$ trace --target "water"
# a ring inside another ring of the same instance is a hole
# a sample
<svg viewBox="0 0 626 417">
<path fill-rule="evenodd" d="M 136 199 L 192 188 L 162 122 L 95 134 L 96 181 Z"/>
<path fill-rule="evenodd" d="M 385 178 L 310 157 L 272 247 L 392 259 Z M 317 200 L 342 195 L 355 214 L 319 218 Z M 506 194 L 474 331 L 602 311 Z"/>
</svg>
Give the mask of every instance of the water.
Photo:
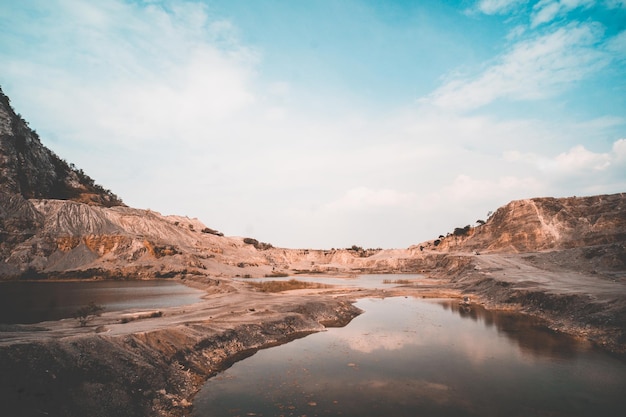
<svg viewBox="0 0 626 417">
<path fill-rule="evenodd" d="M 346 327 L 308 336 L 285 345 L 258 352 L 208 381 L 194 400 L 193 417 L 224 416 L 477 416 L 623 416 L 626 405 L 626 363 L 565 336 L 552 333 L 526 317 L 510 313 L 491 312 L 475 307 L 466 309 L 451 301 L 402 298 L 363 299 L 356 305 L 366 311 Z"/>
<path fill-rule="evenodd" d="M 139 309 L 157 309 L 190 304 L 198 302 L 205 293 L 176 282 L 166 281 L 93 281 L 89 282 L 0 282 L 0 324 L 25 324 L 71 317 L 76 310 L 92 301 L 97 304 L 105 307 L 105 311 L 116 311 L 134 308 Z"/>
</svg>

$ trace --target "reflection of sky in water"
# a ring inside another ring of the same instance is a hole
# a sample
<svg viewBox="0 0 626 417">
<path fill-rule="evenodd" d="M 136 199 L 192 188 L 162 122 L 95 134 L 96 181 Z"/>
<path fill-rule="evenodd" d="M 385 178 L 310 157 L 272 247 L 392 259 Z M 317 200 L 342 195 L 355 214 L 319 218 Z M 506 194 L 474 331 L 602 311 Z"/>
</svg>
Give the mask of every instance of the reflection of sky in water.
<svg viewBox="0 0 626 417">
<path fill-rule="evenodd" d="M 514 314 L 488 312 L 479 308 L 468 312 L 449 302 L 399 298 L 359 300 L 357 306 L 367 311 L 345 327 L 315 334 L 288 344 L 259 352 L 209 381 L 194 403 L 194 416 L 227 416 L 254 413 L 258 415 L 306 415 L 411 416 L 420 415 L 443 416 L 526 416 L 541 415 L 570 416 L 606 416 L 621 415 L 621 409 L 626 406 L 626 365 L 564 337 L 531 327 L 526 319 Z"/>
</svg>

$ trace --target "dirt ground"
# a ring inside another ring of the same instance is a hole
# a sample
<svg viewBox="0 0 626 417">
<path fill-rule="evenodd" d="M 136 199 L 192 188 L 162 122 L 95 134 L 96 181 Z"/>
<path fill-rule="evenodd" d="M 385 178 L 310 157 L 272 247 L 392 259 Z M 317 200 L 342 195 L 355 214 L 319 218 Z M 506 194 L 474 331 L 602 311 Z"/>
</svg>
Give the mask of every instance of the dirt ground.
<svg viewBox="0 0 626 417">
<path fill-rule="evenodd" d="M 329 326 L 343 326 L 361 312 L 352 305 L 357 298 L 399 296 L 470 298 L 471 302 L 482 304 L 489 308 L 516 310 L 545 319 L 552 329 L 585 338 L 614 352 L 624 352 L 626 321 L 626 277 L 619 273 L 603 274 L 572 265 L 559 267 L 555 254 L 487 254 L 459 253 L 449 257 L 429 275 L 387 290 L 338 287 L 293 290 L 282 293 L 262 293 L 241 281 L 231 280 L 187 280 L 186 284 L 207 291 L 203 301 L 197 304 L 160 310 L 155 318 L 155 311 L 131 310 L 105 313 L 82 328 L 72 319 L 28 325 L 7 326 L 0 331 L 0 391 L 5 410 L 16 416 L 54 415 L 77 416 L 179 416 L 188 414 L 195 394 L 206 380 L 235 361 L 265 347 L 283 343 Z"/>
<path fill-rule="evenodd" d="M 450 277 L 450 287 L 462 292 L 488 308 L 497 309 L 510 309 L 545 319 L 551 329 L 586 339 L 613 352 L 626 354 L 626 273 L 622 270 L 593 268 L 579 249 L 569 251 L 514 254 L 458 254 L 457 268 L 444 273 Z"/>
</svg>

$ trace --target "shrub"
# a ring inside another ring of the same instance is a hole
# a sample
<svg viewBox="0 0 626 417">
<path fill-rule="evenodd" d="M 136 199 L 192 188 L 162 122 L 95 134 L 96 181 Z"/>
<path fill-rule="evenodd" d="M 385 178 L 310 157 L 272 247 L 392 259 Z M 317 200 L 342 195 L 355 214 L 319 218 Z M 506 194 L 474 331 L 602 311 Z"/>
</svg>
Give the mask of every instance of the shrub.
<svg viewBox="0 0 626 417">
<path fill-rule="evenodd" d="M 80 327 L 85 327 L 88 322 L 101 315 L 102 311 L 104 311 L 104 307 L 100 305 L 96 305 L 92 300 L 89 304 L 79 308 L 74 314 L 74 317 L 79 321 Z"/>
<path fill-rule="evenodd" d="M 224 236 L 224 234 L 216 230 L 206 227 L 200 231 L 203 233 L 212 234 L 220 237 Z"/>
<path fill-rule="evenodd" d="M 276 281 L 254 282 L 248 283 L 263 292 L 279 292 L 291 290 L 302 289 L 315 289 L 328 288 L 328 286 L 323 284 L 317 283 L 299 281 L 294 279 L 287 281 Z"/>
<path fill-rule="evenodd" d="M 274 246 L 269 243 L 264 242 L 260 242 L 256 239 L 252 238 L 244 238 L 243 241 L 246 244 L 253 245 L 256 249 L 261 250 L 265 250 L 273 248 L 273 247 Z"/>
<path fill-rule="evenodd" d="M 455 228 L 453 234 L 453 235 L 458 236 L 463 236 L 468 234 L 471 228 L 471 226 L 469 225 L 464 226 L 466 227 L 460 228 Z"/>
<path fill-rule="evenodd" d="M 411 281 L 407 279 L 398 279 L 394 280 L 388 279 L 384 279 L 383 282 L 385 284 L 405 284 L 403 285 L 410 284 L 411 282 Z"/>
<path fill-rule="evenodd" d="M 256 245 L 255 246 L 259 244 L 259 241 L 253 238 L 244 238 L 243 241 L 246 244 Z"/>
</svg>

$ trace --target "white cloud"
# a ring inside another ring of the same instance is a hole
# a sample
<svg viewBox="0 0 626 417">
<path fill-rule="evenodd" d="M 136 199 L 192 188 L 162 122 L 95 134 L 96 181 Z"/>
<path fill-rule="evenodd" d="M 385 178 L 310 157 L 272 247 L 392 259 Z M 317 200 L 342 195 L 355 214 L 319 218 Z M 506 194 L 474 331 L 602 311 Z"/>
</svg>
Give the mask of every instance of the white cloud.
<svg viewBox="0 0 626 417">
<path fill-rule="evenodd" d="M 477 9 L 481 12 L 485 14 L 491 15 L 498 14 L 504 14 L 509 12 L 519 6 L 528 2 L 528 0 L 481 0 L 477 5 Z"/>
<path fill-rule="evenodd" d="M 611 149 L 606 152 L 594 152 L 581 145 L 577 145 L 564 152 L 551 156 L 529 152 L 508 152 L 504 155 L 504 159 L 512 163 L 524 163 L 536 171 L 535 176 L 545 184 L 548 195 L 562 196 L 565 190 L 571 190 L 570 194 L 597 194 L 610 193 L 622 190 L 626 187 L 626 178 L 624 174 L 626 170 L 626 139 L 619 139 L 613 143 Z"/>
<path fill-rule="evenodd" d="M 522 161 L 534 165 L 541 171 L 547 173 L 556 173 L 564 175 L 586 176 L 591 175 L 595 172 L 606 171 L 610 169 L 622 169 L 626 167 L 620 166 L 625 162 L 626 156 L 626 139 L 618 139 L 612 146 L 611 151 L 601 153 L 593 152 L 587 149 L 582 145 L 577 145 L 565 152 L 560 153 L 553 157 L 549 157 L 533 153 L 524 153 L 513 151 L 506 152 L 504 156 L 507 161 Z"/>
<path fill-rule="evenodd" d="M 254 76 L 253 70 L 257 57 L 254 51 L 238 44 L 232 24 L 223 20 L 211 20 L 206 7 L 199 3 L 177 3 L 167 6 L 131 4 L 116 0 L 101 1 L 96 4 L 70 0 L 62 0 L 47 11 L 47 28 L 28 26 L 22 29 L 45 39 L 34 46 L 34 51 L 18 59 L 3 59 L 2 70 L 9 73 L 21 93 L 36 95 L 37 99 L 31 100 L 39 106 L 53 111 L 37 111 L 33 113 L 49 117 L 41 124 L 65 137 L 74 138 L 89 128 L 94 133 L 79 140 L 106 141 L 126 145 L 175 137 L 179 141 L 197 141 L 203 139 L 196 134 L 205 126 L 227 118 L 250 107 L 257 100 L 250 84 Z M 32 75 L 45 72 L 45 77 Z"/>
<path fill-rule="evenodd" d="M 325 205 L 324 209 L 332 212 L 341 211 L 365 210 L 373 208 L 383 208 L 405 206 L 410 204 L 416 201 L 417 197 L 413 192 L 402 192 L 391 189 L 372 189 L 367 187 L 361 186 L 349 190 L 339 199 Z"/>
<path fill-rule="evenodd" d="M 621 60 L 626 59 L 626 29 L 615 36 L 609 39 L 606 43 L 606 50 L 611 53 L 615 55 L 616 59 Z"/>
<path fill-rule="evenodd" d="M 542 24 L 549 23 L 557 17 L 565 14 L 577 8 L 587 8 L 593 6 L 595 2 L 594 0 L 540 0 L 533 8 L 533 12 L 531 16 L 531 26 L 533 28 Z"/>
<path fill-rule="evenodd" d="M 543 185 L 540 181 L 532 177 L 520 178 L 513 176 L 505 176 L 498 178 L 477 179 L 463 174 L 456 177 L 452 184 L 445 186 L 439 193 L 442 199 L 452 203 L 461 203 L 470 204 L 482 201 L 490 201 L 504 196 L 525 195 L 536 195 L 542 189 Z"/>
<path fill-rule="evenodd" d="M 527 29 L 526 25 L 519 25 L 514 27 L 514 28 L 510 30 L 506 37 L 507 40 L 511 41 L 515 41 L 519 39 L 526 33 Z"/>
<path fill-rule="evenodd" d="M 287 97 L 289 94 L 291 89 L 291 85 L 287 82 L 281 81 L 277 81 L 279 82 L 274 82 L 270 84 L 268 89 L 269 93 L 275 96 L 282 97 Z"/>
<path fill-rule="evenodd" d="M 614 143 L 612 149 L 612 151 L 615 156 L 615 161 L 621 163 L 626 162 L 626 139 L 620 139 Z"/>
<path fill-rule="evenodd" d="M 568 173 L 590 171 L 602 171 L 607 169 L 611 164 L 609 155 L 605 153 L 601 154 L 595 153 L 588 150 L 583 145 L 578 145 L 567 152 L 559 154 L 554 158 L 552 166 L 549 166 L 549 169 L 553 169 L 557 171 Z"/>
<path fill-rule="evenodd" d="M 489 67 L 475 79 L 454 79 L 436 90 L 428 99 L 441 108 L 462 110 L 480 107 L 502 98 L 513 100 L 534 100 L 548 97 L 554 94 L 565 85 L 578 81 L 608 64 L 610 59 L 595 48 L 602 35 L 602 28 L 592 23 L 579 24 L 573 23 L 532 39 L 518 42 L 494 64 Z"/>
<path fill-rule="evenodd" d="M 608 8 L 612 9 L 621 8 L 626 8 L 626 0 L 606 0 L 605 2 Z"/>
</svg>

